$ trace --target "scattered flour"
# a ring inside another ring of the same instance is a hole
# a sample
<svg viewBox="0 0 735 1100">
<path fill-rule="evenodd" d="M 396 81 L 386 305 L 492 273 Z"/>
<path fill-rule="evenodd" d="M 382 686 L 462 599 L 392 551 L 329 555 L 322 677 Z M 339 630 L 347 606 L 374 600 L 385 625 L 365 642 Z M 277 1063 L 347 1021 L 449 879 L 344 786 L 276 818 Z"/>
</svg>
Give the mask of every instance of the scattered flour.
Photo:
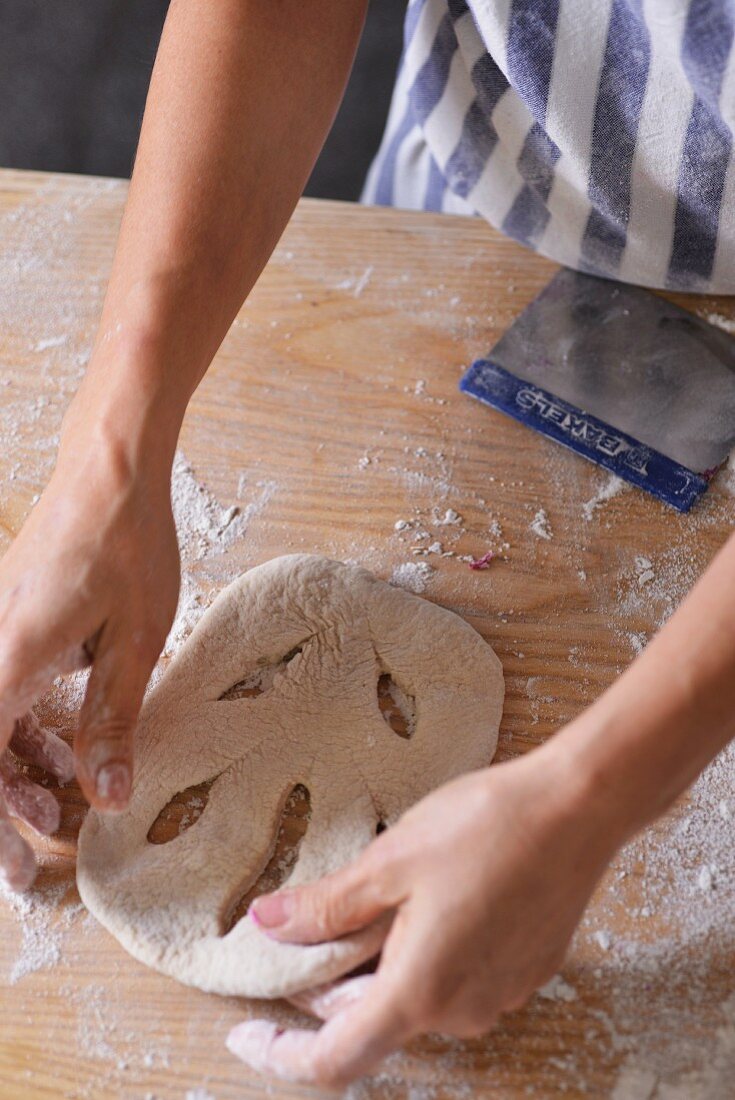
<svg viewBox="0 0 735 1100">
<path fill-rule="evenodd" d="M 577 1000 L 577 993 L 575 989 L 559 975 L 555 975 L 553 978 L 537 991 L 537 995 L 544 999 L 558 1001 L 571 1002 Z"/>
<path fill-rule="evenodd" d="M 635 1066 L 625 1066 L 621 1073 L 612 1094 L 611 1100 L 652 1100 L 657 1083 L 657 1076 L 648 1070 L 636 1068 Z"/>
<path fill-rule="evenodd" d="M 92 1059 L 117 1063 L 120 1057 L 117 1052 L 117 1035 L 119 1024 L 106 986 L 96 984 L 86 988 L 86 1004 L 85 1011 L 79 1014 L 77 1020 L 77 1042 L 80 1052 Z"/>
<path fill-rule="evenodd" d="M 359 277 L 351 276 L 345 278 L 341 280 L 335 285 L 335 289 L 340 290 L 351 290 L 355 298 L 359 298 L 370 282 L 374 271 L 374 265 L 368 265 Z"/>
<path fill-rule="evenodd" d="M 628 632 L 627 636 L 630 642 L 630 644 L 636 656 L 641 654 L 647 643 L 647 638 L 645 632 Z"/>
<path fill-rule="evenodd" d="M 69 1002 L 71 1011 L 76 1020 L 76 1047 L 80 1055 L 92 1064 L 80 1091 L 73 1094 L 75 1099 L 90 1100 L 103 1096 L 156 1097 L 156 1093 L 139 1090 L 129 1092 L 124 1084 L 133 1076 L 147 1080 L 151 1071 L 165 1071 L 171 1067 L 172 1037 L 162 1026 L 156 1028 L 154 1036 L 136 1026 L 129 1013 L 111 993 L 110 984 L 96 983 L 78 985 L 74 982 L 62 987 L 61 991 Z"/>
<path fill-rule="evenodd" d="M 626 482 L 618 476 L 611 474 L 603 483 L 594 495 L 582 505 L 582 513 L 585 520 L 590 521 L 598 508 L 603 504 L 629 488 Z"/>
<path fill-rule="evenodd" d="M 354 287 L 353 294 L 355 298 L 359 298 L 362 294 L 364 290 L 368 285 L 371 279 L 374 269 L 374 265 L 369 265 L 364 271 L 357 281 Z"/>
<path fill-rule="evenodd" d="M 33 345 L 33 350 L 36 352 L 42 352 L 54 348 L 64 346 L 68 341 L 68 334 L 63 334 L 58 336 L 41 339 Z"/>
<path fill-rule="evenodd" d="M 427 562 L 414 562 L 399 563 L 393 570 L 390 579 L 392 585 L 406 589 L 419 595 L 425 591 L 432 576 L 435 571 Z"/>
<path fill-rule="evenodd" d="M 197 563 L 219 558 L 227 547 L 245 536 L 249 522 L 268 504 L 278 487 L 275 481 L 259 481 L 255 483 L 253 499 L 243 506 L 233 505 L 228 507 L 221 505 L 210 491 L 198 481 L 190 464 L 181 452 L 177 452 L 172 471 L 172 505 L 182 562 L 181 586 L 177 612 L 163 650 L 163 657 L 171 656 L 187 637 L 205 609 L 208 601 L 204 590 L 198 581 L 193 568 Z M 242 499 L 251 487 L 243 474 L 238 485 L 238 494 Z M 225 567 L 218 570 L 223 584 L 232 579 L 232 572 Z"/>
<path fill-rule="evenodd" d="M 8 976 L 9 984 L 14 985 L 30 974 L 56 966 L 62 958 L 62 940 L 71 923 L 64 910 L 59 910 L 59 904 L 68 891 L 67 884 L 43 888 L 37 887 L 25 895 L 15 894 L 0 886 L 0 899 L 11 908 L 20 926 L 22 938 L 20 952 L 13 963 Z M 80 907 L 75 907 L 74 916 L 78 912 Z"/>
<path fill-rule="evenodd" d="M 720 328 L 730 334 L 735 334 L 735 320 L 717 312 L 710 312 L 703 317 L 708 323 Z"/>
<path fill-rule="evenodd" d="M 612 938 L 610 934 L 607 930 L 601 929 L 595 932 L 593 938 L 600 948 L 604 951 L 609 951 L 612 945 Z"/>
<path fill-rule="evenodd" d="M 663 1065 L 654 1070 L 646 1066 L 644 1057 L 636 1054 L 628 1055 L 621 1068 L 611 1100 L 731 1100 L 734 1093 L 733 1084 L 735 1080 L 735 994 L 721 1006 L 722 1023 L 716 1030 L 713 1044 L 701 1068 L 678 1071 L 672 1076 Z"/>
<path fill-rule="evenodd" d="M 623 1055 L 614 1096 L 625 1100 L 641 1095 L 656 1100 L 728 1100 L 733 1096 L 732 1083 L 735 1078 L 735 992 L 719 1006 L 719 1024 L 712 1000 L 712 974 L 730 972 L 735 950 L 735 870 L 732 803 L 735 786 L 735 745 L 730 744 L 706 770 L 688 794 L 685 805 L 635 839 L 620 854 L 596 908 L 585 917 L 579 935 L 586 930 L 605 952 L 603 972 L 610 986 L 604 1014 L 608 1043 Z M 619 913 L 621 905 L 635 921 L 627 938 L 617 934 L 606 949 L 601 941 L 606 914 Z M 636 880 L 643 903 L 637 911 L 626 900 L 627 884 Z M 650 922 L 655 930 L 653 937 L 645 929 Z"/>
<path fill-rule="evenodd" d="M 177 452 L 172 471 L 172 506 L 183 564 L 201 558 L 212 552 L 214 548 L 221 549 L 242 536 L 247 516 L 243 515 L 238 506 L 223 507 L 205 487 L 198 482 L 191 466 L 181 452 Z"/>
<path fill-rule="evenodd" d="M 546 540 L 552 539 L 552 533 L 547 515 L 544 509 L 540 508 L 536 513 L 532 521 L 529 526 L 530 530 L 539 537 Z"/>
<path fill-rule="evenodd" d="M 462 516 L 451 507 L 444 512 L 444 514 L 435 519 L 434 524 L 436 526 L 459 526 L 462 522 Z"/>
<path fill-rule="evenodd" d="M 639 587 L 643 587 L 655 579 L 655 573 L 653 568 L 653 564 L 650 559 L 644 556 L 636 556 L 635 561 L 635 569 L 637 577 L 637 582 Z"/>
</svg>

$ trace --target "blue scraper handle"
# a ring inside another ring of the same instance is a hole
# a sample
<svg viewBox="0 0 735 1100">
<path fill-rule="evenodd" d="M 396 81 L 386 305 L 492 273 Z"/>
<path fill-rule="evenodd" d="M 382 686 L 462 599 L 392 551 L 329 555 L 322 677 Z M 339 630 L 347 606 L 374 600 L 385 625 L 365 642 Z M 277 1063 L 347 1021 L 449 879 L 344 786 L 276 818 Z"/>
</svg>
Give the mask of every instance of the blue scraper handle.
<svg viewBox="0 0 735 1100">
<path fill-rule="evenodd" d="M 474 362 L 460 381 L 460 390 L 525 424 L 646 491 L 682 512 L 687 512 L 706 489 L 708 482 L 705 477 L 692 471 L 655 450 L 640 443 L 628 435 L 533 384 L 521 380 L 490 360 L 481 359 Z"/>
</svg>

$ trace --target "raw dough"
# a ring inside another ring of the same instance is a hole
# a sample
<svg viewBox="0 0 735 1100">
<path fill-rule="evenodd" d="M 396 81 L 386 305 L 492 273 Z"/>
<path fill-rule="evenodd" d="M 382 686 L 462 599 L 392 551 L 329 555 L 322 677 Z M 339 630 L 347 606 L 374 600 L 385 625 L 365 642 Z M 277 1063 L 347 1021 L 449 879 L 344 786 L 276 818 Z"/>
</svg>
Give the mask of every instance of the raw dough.
<svg viewBox="0 0 735 1100">
<path fill-rule="evenodd" d="M 379 820 L 390 825 L 416 800 L 460 772 L 489 764 L 495 749 L 504 693 L 501 663 L 477 632 L 455 614 L 380 581 L 362 569 L 315 556 L 295 555 L 279 558 L 246 572 L 219 595 L 145 701 L 136 738 L 137 779 L 129 810 L 116 817 L 89 812 L 80 834 L 77 879 L 82 901 L 135 958 L 183 982 L 215 993 L 261 997 L 281 997 L 336 977 L 374 954 L 379 940 L 375 929 L 318 946 L 279 945 L 259 931 L 252 919 L 242 919 L 224 936 L 222 930 L 233 907 L 259 876 L 272 851 L 284 803 L 296 784 L 307 786 L 311 796 L 311 818 L 288 884 L 308 882 L 354 858 L 374 837 Z M 166 844 L 151 844 L 146 837 L 160 811 L 177 793 L 216 776 L 205 810 L 193 826 Z M 377 680 L 387 672 L 400 690 L 393 692 L 409 721 L 410 738 L 396 735 L 378 705 Z M 258 696 L 223 699 L 232 687 L 243 682 L 263 689 Z"/>
</svg>

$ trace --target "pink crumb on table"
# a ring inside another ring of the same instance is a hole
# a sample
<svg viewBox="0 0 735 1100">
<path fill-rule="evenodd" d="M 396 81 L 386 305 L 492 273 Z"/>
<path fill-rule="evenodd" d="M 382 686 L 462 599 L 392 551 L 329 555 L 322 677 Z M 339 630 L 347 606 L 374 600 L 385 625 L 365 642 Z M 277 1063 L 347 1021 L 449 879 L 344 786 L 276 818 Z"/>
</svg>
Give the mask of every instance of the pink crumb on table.
<svg viewBox="0 0 735 1100">
<path fill-rule="evenodd" d="M 494 556 L 493 552 L 489 551 L 479 559 L 473 559 L 467 564 L 471 570 L 480 571 L 488 568 Z"/>
</svg>

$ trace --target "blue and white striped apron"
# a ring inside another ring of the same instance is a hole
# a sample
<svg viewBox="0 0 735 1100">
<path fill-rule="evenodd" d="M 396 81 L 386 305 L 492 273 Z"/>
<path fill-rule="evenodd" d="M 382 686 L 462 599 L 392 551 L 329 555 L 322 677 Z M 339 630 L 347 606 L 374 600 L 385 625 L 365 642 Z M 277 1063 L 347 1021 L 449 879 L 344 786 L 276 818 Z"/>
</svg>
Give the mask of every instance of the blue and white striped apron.
<svg viewBox="0 0 735 1100">
<path fill-rule="evenodd" d="M 588 272 L 648 286 L 717 293 L 735 293 L 735 167 L 732 154 L 735 117 L 735 0 L 411 0 L 407 11 L 403 57 L 384 138 L 365 185 L 363 202 L 482 216 L 516 240 L 565 265 Z"/>
</svg>

